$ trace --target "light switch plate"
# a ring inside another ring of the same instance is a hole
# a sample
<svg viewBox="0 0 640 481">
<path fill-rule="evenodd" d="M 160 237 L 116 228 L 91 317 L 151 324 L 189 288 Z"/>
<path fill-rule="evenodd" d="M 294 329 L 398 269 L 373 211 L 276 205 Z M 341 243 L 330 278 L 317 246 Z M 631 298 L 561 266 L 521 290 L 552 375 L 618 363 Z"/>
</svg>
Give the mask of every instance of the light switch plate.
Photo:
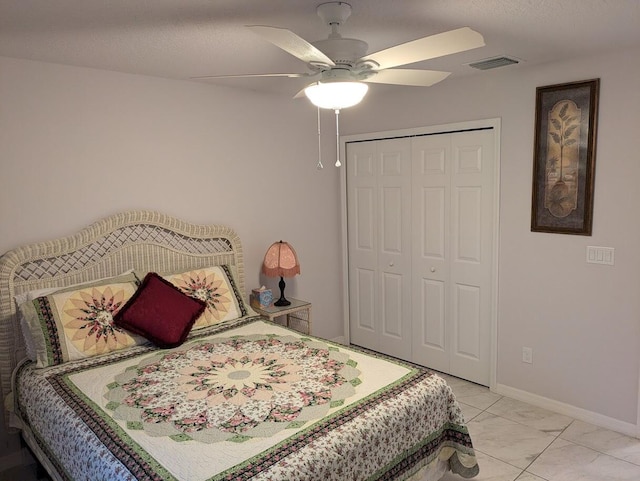
<svg viewBox="0 0 640 481">
<path fill-rule="evenodd" d="M 589 263 L 597 264 L 614 265 L 614 261 L 615 249 L 611 247 L 591 246 L 587 246 L 586 253 L 586 262 Z"/>
</svg>

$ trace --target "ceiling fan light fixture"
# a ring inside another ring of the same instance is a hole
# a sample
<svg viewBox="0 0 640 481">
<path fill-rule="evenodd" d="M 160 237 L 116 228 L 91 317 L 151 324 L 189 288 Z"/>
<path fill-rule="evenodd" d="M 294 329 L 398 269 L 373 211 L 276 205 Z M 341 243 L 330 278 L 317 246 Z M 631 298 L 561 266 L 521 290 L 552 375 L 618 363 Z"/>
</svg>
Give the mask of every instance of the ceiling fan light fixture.
<svg viewBox="0 0 640 481">
<path fill-rule="evenodd" d="M 338 81 L 334 82 L 318 82 L 305 88 L 304 92 L 308 99 L 317 107 L 326 109 L 339 110 L 356 105 L 363 99 L 368 90 L 368 85 L 364 83 L 355 81 Z"/>
</svg>

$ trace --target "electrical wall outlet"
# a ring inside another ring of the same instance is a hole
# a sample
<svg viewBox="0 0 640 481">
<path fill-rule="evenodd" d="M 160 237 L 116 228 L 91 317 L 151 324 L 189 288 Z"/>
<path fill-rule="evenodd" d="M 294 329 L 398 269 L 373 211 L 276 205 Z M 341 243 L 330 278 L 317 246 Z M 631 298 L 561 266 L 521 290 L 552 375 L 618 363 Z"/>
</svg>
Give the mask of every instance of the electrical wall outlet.
<svg viewBox="0 0 640 481">
<path fill-rule="evenodd" d="M 528 347 L 523 347 L 522 350 L 522 362 L 532 364 L 532 356 L 533 358 L 532 352 L 532 348 Z"/>
</svg>

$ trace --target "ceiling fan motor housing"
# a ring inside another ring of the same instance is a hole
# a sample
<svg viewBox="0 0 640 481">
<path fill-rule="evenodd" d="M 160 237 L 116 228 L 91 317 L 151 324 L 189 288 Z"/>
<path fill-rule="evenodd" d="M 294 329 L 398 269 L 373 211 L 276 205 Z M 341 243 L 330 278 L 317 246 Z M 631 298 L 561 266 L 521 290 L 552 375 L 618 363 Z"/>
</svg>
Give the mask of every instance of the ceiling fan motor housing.
<svg viewBox="0 0 640 481">
<path fill-rule="evenodd" d="M 354 67 L 357 60 L 366 55 L 368 48 L 368 44 L 360 39 L 342 38 L 337 28 L 344 24 L 351 14 L 352 9 L 350 4 L 343 2 L 328 2 L 319 5 L 317 8 L 317 13 L 324 23 L 330 27 L 332 31 L 327 39 L 313 42 L 313 45 L 326 55 L 338 66 L 343 66 Z"/>
<path fill-rule="evenodd" d="M 335 82 L 341 82 L 354 81 L 358 80 L 351 71 L 351 70 L 347 68 L 334 67 L 330 69 L 322 72 L 321 77 L 319 81 L 324 83 Z"/>
<path fill-rule="evenodd" d="M 326 55 L 338 65 L 343 65 L 354 66 L 355 62 L 366 54 L 368 49 L 368 44 L 362 40 L 347 38 L 331 38 L 313 42 L 313 45 Z"/>
</svg>

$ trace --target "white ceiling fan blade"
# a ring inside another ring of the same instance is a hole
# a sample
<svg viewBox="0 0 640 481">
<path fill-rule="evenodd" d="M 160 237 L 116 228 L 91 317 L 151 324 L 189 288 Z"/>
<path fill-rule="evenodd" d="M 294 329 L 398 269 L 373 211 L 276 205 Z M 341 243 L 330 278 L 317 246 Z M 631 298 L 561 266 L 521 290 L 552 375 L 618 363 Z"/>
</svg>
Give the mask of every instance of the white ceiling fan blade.
<svg viewBox="0 0 640 481">
<path fill-rule="evenodd" d="M 255 25 L 246 27 L 266 40 L 306 63 L 312 62 L 334 66 L 334 62 L 317 48 L 288 29 L 266 26 Z"/>
<path fill-rule="evenodd" d="M 218 79 L 233 78 L 246 78 L 269 77 L 282 77 L 295 78 L 310 77 L 315 74 L 301 73 L 268 73 L 266 74 L 242 74 L 220 75 L 202 76 L 190 77 L 190 80 Z"/>
<path fill-rule="evenodd" d="M 380 71 L 365 80 L 363 82 L 372 83 L 391 84 L 428 87 L 443 80 L 450 75 L 450 72 L 435 71 L 427 70 L 399 69 L 389 69 Z"/>
<path fill-rule="evenodd" d="M 296 99 L 301 98 L 306 96 L 305 93 L 305 89 L 308 87 L 306 87 L 295 93 L 297 94 L 293 96 L 293 99 Z"/>
<path fill-rule="evenodd" d="M 467 27 L 458 29 L 422 38 L 402 44 L 365 56 L 361 60 L 372 60 L 378 64 L 380 70 L 413 63 L 460 52 L 484 46 L 484 40 L 481 34 Z"/>
</svg>

